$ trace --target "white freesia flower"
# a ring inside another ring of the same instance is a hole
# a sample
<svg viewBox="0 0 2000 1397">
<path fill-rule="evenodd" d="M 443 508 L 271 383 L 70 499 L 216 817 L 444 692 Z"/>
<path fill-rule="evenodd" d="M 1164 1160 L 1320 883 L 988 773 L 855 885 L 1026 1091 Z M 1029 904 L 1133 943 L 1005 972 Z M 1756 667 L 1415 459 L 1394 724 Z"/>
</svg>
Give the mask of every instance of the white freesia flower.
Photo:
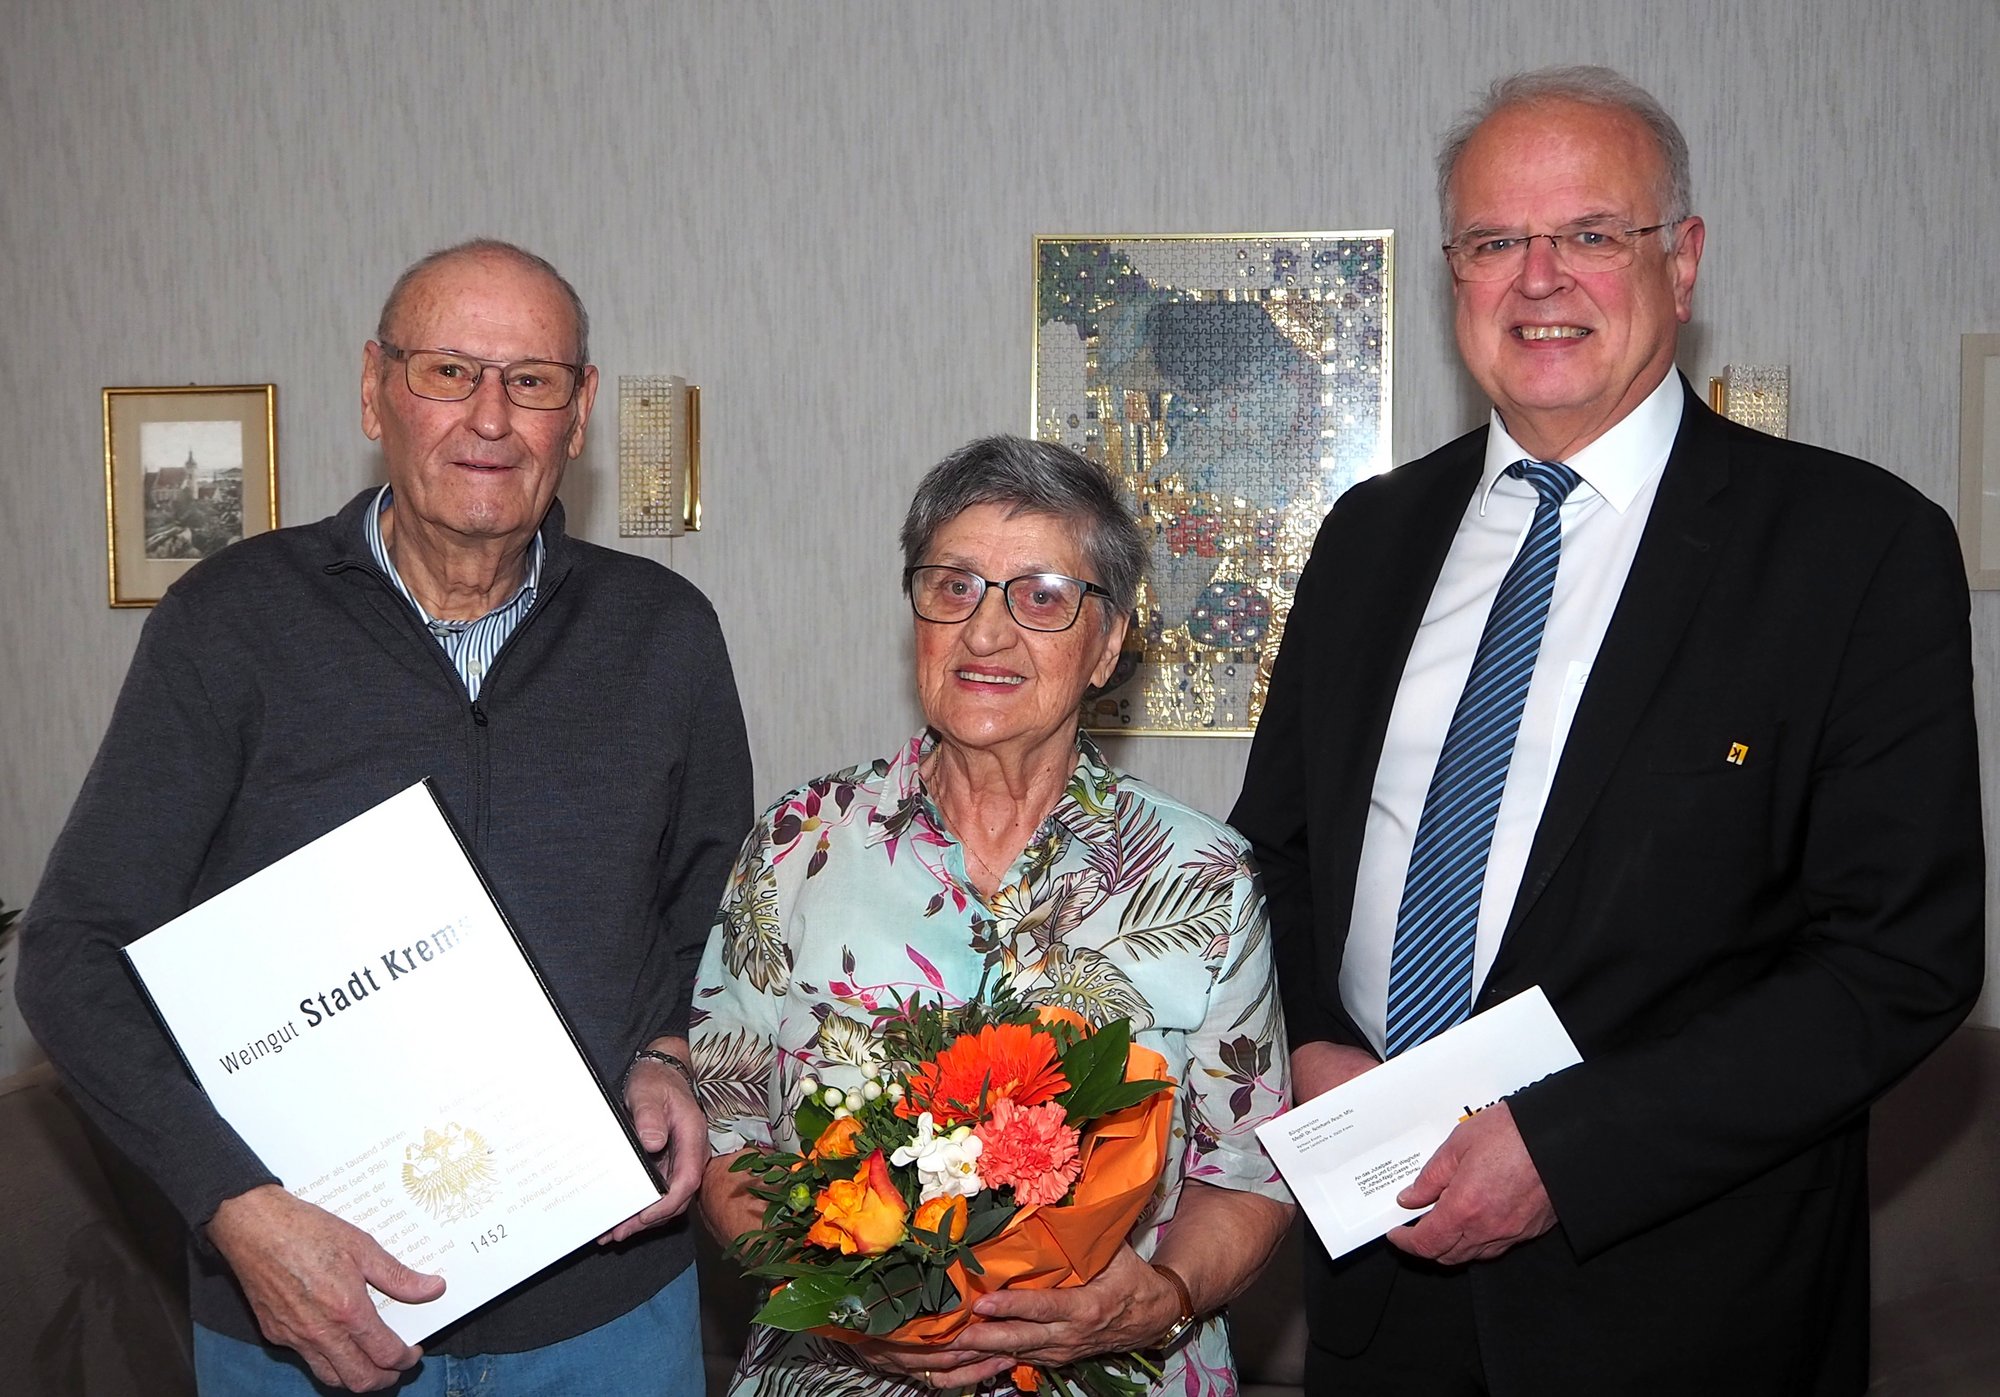
<svg viewBox="0 0 2000 1397">
<path fill-rule="evenodd" d="M 977 1160 L 983 1146 L 968 1127 L 962 1126 L 943 1135 L 937 1134 L 932 1114 L 924 1111 L 918 1118 L 916 1139 L 892 1152 L 889 1162 L 901 1168 L 914 1164 L 918 1171 L 921 1203 L 940 1197 L 957 1196 L 970 1197 L 985 1187 L 977 1172 Z"/>
</svg>

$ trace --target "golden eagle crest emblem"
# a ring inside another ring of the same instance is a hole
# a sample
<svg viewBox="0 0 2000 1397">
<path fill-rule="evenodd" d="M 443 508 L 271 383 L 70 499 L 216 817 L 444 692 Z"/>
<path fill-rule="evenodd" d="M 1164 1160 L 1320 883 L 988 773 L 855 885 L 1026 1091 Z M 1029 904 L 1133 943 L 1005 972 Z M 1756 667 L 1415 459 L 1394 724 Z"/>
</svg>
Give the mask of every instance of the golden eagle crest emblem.
<svg viewBox="0 0 2000 1397">
<path fill-rule="evenodd" d="M 442 1132 L 426 1127 L 422 1143 L 407 1145 L 401 1172 L 402 1185 L 407 1195 L 439 1223 L 453 1223 L 475 1215 L 491 1201 L 498 1188 L 499 1176 L 492 1148 L 478 1132 L 451 1121 Z"/>
</svg>

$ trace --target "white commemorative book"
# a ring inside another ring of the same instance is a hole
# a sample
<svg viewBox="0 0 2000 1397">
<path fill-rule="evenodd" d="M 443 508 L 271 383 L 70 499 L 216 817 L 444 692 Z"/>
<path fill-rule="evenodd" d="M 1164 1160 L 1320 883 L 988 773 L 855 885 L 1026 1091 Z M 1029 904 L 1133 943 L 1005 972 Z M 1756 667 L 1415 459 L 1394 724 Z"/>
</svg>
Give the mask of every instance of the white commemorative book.
<svg viewBox="0 0 2000 1397">
<path fill-rule="evenodd" d="M 417 1343 L 654 1202 L 660 1191 L 622 1112 L 589 1068 L 572 1032 L 427 781 L 397 794 L 127 946 L 127 959 L 193 1075 L 217 1109 L 290 1192 L 363 1228 L 407 1266 L 446 1277 L 441 1298 L 413 1306 L 373 1293 L 381 1318 L 406 1342 Z"/>
</svg>

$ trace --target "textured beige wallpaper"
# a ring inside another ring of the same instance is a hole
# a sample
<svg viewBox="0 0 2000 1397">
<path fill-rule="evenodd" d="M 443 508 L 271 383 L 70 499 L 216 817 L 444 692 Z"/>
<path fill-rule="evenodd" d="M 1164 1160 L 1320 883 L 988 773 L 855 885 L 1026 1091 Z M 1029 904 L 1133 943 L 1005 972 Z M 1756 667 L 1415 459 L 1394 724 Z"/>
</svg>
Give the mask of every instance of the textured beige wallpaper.
<svg viewBox="0 0 2000 1397">
<path fill-rule="evenodd" d="M 563 265 L 594 308 L 596 357 L 607 375 L 680 371 L 703 386 L 708 527 L 696 538 L 642 545 L 708 589 L 729 629 L 765 797 L 805 777 L 886 749 L 915 725 L 893 538 L 911 484 L 932 460 L 970 435 L 1029 426 L 1030 253 L 1035 234 L 1392 227 L 1398 232 L 1394 437 L 1404 458 L 1473 425 L 1482 409 L 1451 357 L 1428 162 L 1434 135 L 1490 76 L 1548 62 L 1608 61 L 1657 91 L 1688 129 L 1710 242 L 1684 366 L 1700 379 L 1729 361 L 1791 365 L 1793 434 L 1881 461 L 1941 502 L 1955 499 L 1958 334 L 2000 330 L 2000 103 L 1993 78 L 2000 14 L 1994 0 L 1628 3 L 1574 0 L 1257 3 L 533 3 L 457 0 L 421 7 L 258 0 L 16 0 L 0 62 L 0 236 L 10 468 L 0 472 L 0 899 L 25 901 L 99 737 L 144 614 L 105 608 L 99 396 L 106 384 L 277 382 L 283 518 L 308 521 L 377 477 L 356 413 L 360 347 L 394 272 L 428 247 L 486 231 L 525 242 Z M 1237 739 L 1126 741 L 1117 759 L 1210 810 L 1228 809 L 1245 752 Z M 580 532 L 614 541 L 613 411 L 564 490 Z M 2000 596 L 1974 602 L 1986 717 L 2000 660 Z"/>
</svg>

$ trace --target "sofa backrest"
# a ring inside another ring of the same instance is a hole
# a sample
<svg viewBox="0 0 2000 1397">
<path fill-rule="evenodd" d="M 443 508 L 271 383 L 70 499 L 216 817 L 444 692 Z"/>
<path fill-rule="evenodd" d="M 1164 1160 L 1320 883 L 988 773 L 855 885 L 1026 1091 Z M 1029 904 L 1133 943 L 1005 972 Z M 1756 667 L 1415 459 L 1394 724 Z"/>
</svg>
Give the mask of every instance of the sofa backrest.
<svg viewBox="0 0 2000 1397">
<path fill-rule="evenodd" d="M 2000 1281 L 2000 1028 L 1963 1027 L 1876 1105 L 1871 1118 L 1870 1159 L 1872 1300 L 1877 1306 L 1937 1287 L 1988 1278 Z"/>
<path fill-rule="evenodd" d="M 87 1127 L 45 1063 L 0 1082 L 0 1150 L 4 1150 L 4 1204 L 0 1204 L 0 1372 L 10 1392 L 177 1397 L 194 1394 L 182 1224 L 153 1186 Z"/>
</svg>

